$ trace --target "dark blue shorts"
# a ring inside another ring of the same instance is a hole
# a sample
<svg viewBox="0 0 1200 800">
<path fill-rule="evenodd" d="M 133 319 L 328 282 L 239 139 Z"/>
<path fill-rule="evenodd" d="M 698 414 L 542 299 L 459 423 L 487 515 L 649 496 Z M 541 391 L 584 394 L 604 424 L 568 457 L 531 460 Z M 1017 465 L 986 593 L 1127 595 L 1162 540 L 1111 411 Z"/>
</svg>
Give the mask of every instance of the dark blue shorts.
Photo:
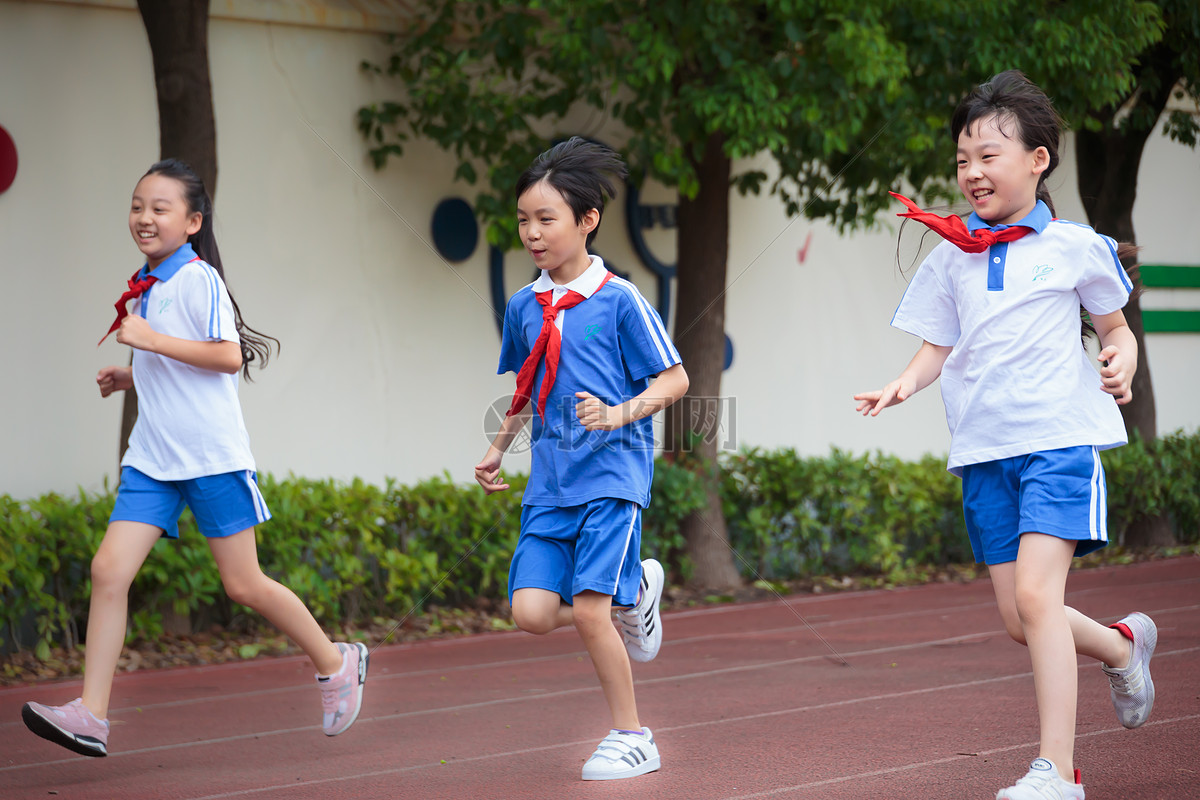
<svg viewBox="0 0 1200 800">
<path fill-rule="evenodd" d="M 612 596 L 614 606 L 631 606 L 636 602 L 642 571 L 640 562 L 641 508 L 637 503 L 622 499 L 605 498 L 572 507 L 524 506 L 522 511 L 521 532 L 509 571 L 509 599 L 517 588 L 539 588 L 558 593 L 566 603 L 571 604 L 575 596 L 586 590 Z"/>
<path fill-rule="evenodd" d="M 1105 478 L 1098 451 L 1094 446 L 1081 446 L 1040 452 L 999 460 L 964 466 L 962 476 L 964 515 L 975 559 L 990 565 L 1016 560 L 1020 536 L 1025 533 L 1038 533 L 1076 542 L 1075 556 L 1084 555 L 1107 545 Z"/>
</svg>

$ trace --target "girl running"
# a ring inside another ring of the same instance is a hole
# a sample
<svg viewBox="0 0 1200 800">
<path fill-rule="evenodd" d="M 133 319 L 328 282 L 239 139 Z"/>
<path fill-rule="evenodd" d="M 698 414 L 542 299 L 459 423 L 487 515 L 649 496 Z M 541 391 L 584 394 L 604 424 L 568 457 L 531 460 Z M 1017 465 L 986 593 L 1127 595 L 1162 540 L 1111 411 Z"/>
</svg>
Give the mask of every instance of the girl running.
<svg viewBox="0 0 1200 800">
<path fill-rule="evenodd" d="M 369 658 L 364 644 L 331 643 L 298 596 L 260 571 L 254 526 L 271 518 L 256 482 L 254 462 L 238 398 L 238 371 L 248 377 L 251 362 L 269 358 L 271 339 L 246 326 L 226 287 L 213 229 L 211 201 L 200 179 L 185 163 L 171 159 L 154 164 L 136 185 L 129 213 L 129 231 L 146 261 L 117 303 L 116 340 L 133 348 L 132 367 L 107 366 L 96 377 L 102 398 L 137 386 L 140 412 L 123 459 L 120 483 L 110 523 L 91 565 L 92 589 L 86 641 L 86 661 L 82 697 L 60 707 L 27 702 L 21 715 L 33 733 L 86 756 L 107 756 L 108 714 L 113 675 L 125 637 L 129 587 L 159 537 L 178 538 L 177 520 L 185 505 L 191 508 L 201 533 L 207 537 L 229 599 L 258 611 L 297 643 L 311 659 L 322 696 L 324 733 L 331 736 L 344 732 L 358 716 Z M 137 313 L 128 313 L 126 303 L 138 299 Z"/>
<path fill-rule="evenodd" d="M 876 416 L 939 378 L 952 438 L 948 468 L 962 478 L 965 517 L 976 560 L 987 563 L 1001 616 L 1010 636 L 1030 650 L 1040 724 L 1040 751 L 1026 775 L 997 794 L 997 800 L 1084 800 L 1084 791 L 1073 762 L 1077 693 L 1077 652 L 1099 660 L 1110 681 L 1112 702 L 1124 727 L 1139 727 L 1149 717 L 1155 696 L 1148 666 L 1156 645 L 1157 629 L 1148 616 L 1135 612 L 1109 628 L 1065 605 L 1065 583 L 1072 558 L 1106 545 L 1105 482 L 1098 451 L 1127 442 L 1118 404 L 1128 404 L 1139 351 L 1122 312 L 1133 286 L 1118 259 L 1116 243 L 1088 227 L 1054 218 L 1046 180 L 1057 165 L 1061 122 L 1046 95 L 1019 72 L 1007 71 L 978 87 L 955 110 L 950 131 L 957 147 L 957 184 L 974 211 L 968 220 L 930 215 L 896 194 L 911 210 L 901 216 L 919 219 L 946 238 L 921 264 L 891 323 L 924 341 L 901 375 L 882 389 L 855 395 L 860 413 Z M 1101 344 L 1099 375 L 1081 345 L 1080 304 L 1088 312 Z"/>
</svg>

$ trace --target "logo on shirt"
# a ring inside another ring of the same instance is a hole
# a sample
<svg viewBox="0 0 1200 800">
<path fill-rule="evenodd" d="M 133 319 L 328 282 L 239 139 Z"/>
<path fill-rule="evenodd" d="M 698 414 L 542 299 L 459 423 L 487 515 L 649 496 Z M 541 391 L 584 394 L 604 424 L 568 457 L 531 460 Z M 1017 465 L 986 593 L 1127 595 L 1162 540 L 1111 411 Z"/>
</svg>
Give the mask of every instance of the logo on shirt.
<svg viewBox="0 0 1200 800">
<path fill-rule="evenodd" d="M 586 325 L 584 339 L 589 340 L 599 335 L 602 331 L 601 325 L 597 324 Z"/>
<path fill-rule="evenodd" d="M 159 300 L 158 307 L 158 313 L 163 314 L 172 303 L 172 298 L 164 298 Z"/>
<path fill-rule="evenodd" d="M 1053 272 L 1054 268 L 1048 265 L 1041 264 L 1043 265 L 1036 265 L 1032 268 L 1033 276 L 1032 282 L 1042 282 L 1046 281 L 1050 273 Z"/>
</svg>

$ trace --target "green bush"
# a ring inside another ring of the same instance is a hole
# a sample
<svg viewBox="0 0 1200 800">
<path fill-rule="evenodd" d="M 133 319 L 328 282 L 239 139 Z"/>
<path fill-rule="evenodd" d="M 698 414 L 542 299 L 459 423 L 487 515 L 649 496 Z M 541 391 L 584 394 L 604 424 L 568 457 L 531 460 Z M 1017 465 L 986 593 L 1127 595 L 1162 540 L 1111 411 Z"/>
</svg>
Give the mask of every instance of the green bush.
<svg viewBox="0 0 1200 800">
<path fill-rule="evenodd" d="M 1147 444 L 1136 437 L 1126 446 L 1104 451 L 1100 454 L 1105 468 L 1108 497 L 1108 525 L 1110 541 L 1121 542 L 1125 529 L 1140 517 L 1166 516 L 1179 544 L 1200 544 L 1200 432 L 1189 435 L 1180 430 L 1167 436 L 1162 436 Z"/>
<path fill-rule="evenodd" d="M 889 456 L 852 456 L 835 448 L 829 457 L 801 457 L 793 450 L 742 452 L 725 460 L 722 498 L 731 540 L 745 576 L 771 580 L 785 580 L 807 575 L 859 573 L 894 575 L 913 563 L 936 564 L 962 562 L 971 556 L 961 515 L 961 491 L 958 480 L 945 471 L 944 459 L 928 457 L 912 464 Z"/>
<path fill-rule="evenodd" d="M 274 519 L 257 529 L 259 558 L 265 571 L 299 594 L 323 625 L 351 624 L 378 617 L 397 619 L 431 605 L 466 606 L 479 599 L 506 599 L 508 567 L 518 537 L 524 476 L 513 477 L 511 491 L 487 497 L 477 485 L 459 486 L 443 475 L 411 486 L 264 476 L 260 480 Z M 827 457 L 803 457 L 792 450 L 753 450 L 725 456 L 719 467 L 720 496 L 738 566 L 747 578 L 781 581 L 817 575 L 869 574 L 886 581 L 903 578 L 915 568 L 972 561 L 962 517 L 960 485 L 936 456 L 909 463 L 883 454 L 855 456 L 835 449 Z M 85 631 L 90 591 L 90 564 L 112 509 L 113 493 L 67 497 L 51 494 L 23 502 L 0 494 L 0 620 L 5 648 L 32 648 L 43 658 L 54 644 L 77 645 Z M 1200 435 L 1178 433 L 1102 453 L 1108 477 L 1110 539 L 1115 541 L 1139 515 L 1165 514 L 1181 544 L 1200 543 Z M 226 599 L 214 562 L 189 513 L 180 520 L 181 540 L 157 542 L 130 590 L 129 636 L 148 640 L 162 633 L 167 612 L 198 628 L 214 622 L 229 624 L 245 611 Z M 658 460 L 651 503 L 643 518 L 643 555 L 657 557 L 677 577 L 690 575 L 680 521 L 705 505 L 701 479 L 688 466 Z"/>
</svg>

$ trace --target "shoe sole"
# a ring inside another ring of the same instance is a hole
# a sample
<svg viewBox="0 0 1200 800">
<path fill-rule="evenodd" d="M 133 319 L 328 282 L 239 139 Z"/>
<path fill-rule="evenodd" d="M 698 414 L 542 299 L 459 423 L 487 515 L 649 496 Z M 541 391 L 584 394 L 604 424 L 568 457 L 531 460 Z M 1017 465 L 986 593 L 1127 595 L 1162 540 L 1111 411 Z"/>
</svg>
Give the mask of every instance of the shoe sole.
<svg viewBox="0 0 1200 800">
<path fill-rule="evenodd" d="M 369 652 L 365 645 L 360 642 L 353 645 L 359 649 L 358 682 L 358 689 L 356 705 L 347 722 L 343 726 L 333 733 L 326 732 L 326 735 L 331 737 L 343 733 L 351 727 L 357 719 L 360 711 L 364 692 L 362 688 L 365 684 L 369 661 Z"/>
<path fill-rule="evenodd" d="M 38 713 L 27 703 L 22 707 L 22 718 L 28 728 L 34 733 L 40 737 L 82 755 L 92 757 L 103 757 L 107 755 L 106 745 L 94 739 L 88 738 L 84 740 L 76 735 L 62 729 Z"/>
<path fill-rule="evenodd" d="M 1124 726 L 1130 729 L 1141 727 L 1150 718 L 1153 708 L 1155 697 L 1155 691 L 1149 665 L 1157 645 L 1157 626 L 1149 616 L 1138 611 L 1129 616 L 1138 619 L 1142 624 L 1142 632 L 1146 634 L 1143 646 L 1145 657 L 1143 664 L 1144 678 L 1148 699 L 1144 716 L 1132 726 Z"/>
<path fill-rule="evenodd" d="M 582 779 L 588 781 L 616 780 L 636 777 L 659 770 L 661 762 L 660 757 L 656 755 L 636 767 L 617 773 L 612 773 L 590 776 L 584 773 Z"/>
</svg>

